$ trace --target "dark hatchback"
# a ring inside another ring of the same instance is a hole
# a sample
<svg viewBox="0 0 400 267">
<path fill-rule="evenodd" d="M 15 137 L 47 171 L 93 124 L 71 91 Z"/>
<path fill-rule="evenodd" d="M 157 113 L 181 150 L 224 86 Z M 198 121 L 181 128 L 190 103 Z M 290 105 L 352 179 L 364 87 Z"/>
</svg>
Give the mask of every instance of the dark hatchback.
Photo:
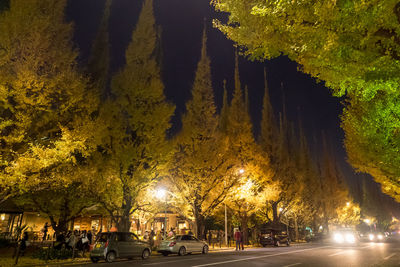
<svg viewBox="0 0 400 267">
<path fill-rule="evenodd" d="M 260 244 L 264 247 L 265 247 L 269 245 L 278 246 L 283 245 L 290 246 L 290 239 L 286 232 L 276 230 L 268 229 L 262 231 L 260 237 Z"/>
<path fill-rule="evenodd" d="M 102 259 L 103 259 L 110 263 L 119 258 L 128 258 L 141 257 L 146 260 L 151 254 L 151 250 L 149 242 L 141 241 L 134 233 L 126 232 L 104 232 L 99 235 L 90 254 L 91 261 L 95 263 Z"/>
</svg>

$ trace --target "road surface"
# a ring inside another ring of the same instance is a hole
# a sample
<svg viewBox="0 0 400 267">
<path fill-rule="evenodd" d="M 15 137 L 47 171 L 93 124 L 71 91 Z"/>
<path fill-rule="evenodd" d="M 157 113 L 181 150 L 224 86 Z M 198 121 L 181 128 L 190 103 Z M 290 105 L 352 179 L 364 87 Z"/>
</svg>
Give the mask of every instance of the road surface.
<svg viewBox="0 0 400 267">
<path fill-rule="evenodd" d="M 167 257 L 159 256 L 153 256 L 147 260 L 136 259 L 134 260 L 123 260 L 109 264 L 102 262 L 95 264 L 88 264 L 83 266 L 94 266 L 98 267 L 111 266 L 116 266 L 120 267 L 127 266 L 160 267 L 164 266 L 173 267 L 206 267 L 210 266 L 227 267 L 275 266 L 284 267 L 299 266 L 320 266 L 324 267 L 337 266 L 400 266 L 400 243 L 362 243 L 356 247 L 342 247 L 330 244 L 309 244 L 287 247 L 280 247 L 254 248 L 241 251 L 236 251 L 228 250 L 211 252 L 207 255 L 197 254 L 181 256 L 177 256 L 171 255 Z"/>
</svg>

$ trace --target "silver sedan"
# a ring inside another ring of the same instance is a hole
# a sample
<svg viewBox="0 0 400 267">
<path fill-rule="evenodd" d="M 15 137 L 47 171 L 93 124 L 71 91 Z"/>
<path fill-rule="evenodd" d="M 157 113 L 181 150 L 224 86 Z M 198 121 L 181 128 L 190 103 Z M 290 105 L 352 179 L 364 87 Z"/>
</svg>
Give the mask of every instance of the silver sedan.
<svg viewBox="0 0 400 267">
<path fill-rule="evenodd" d="M 200 252 L 204 254 L 208 253 L 209 246 L 206 242 L 202 241 L 191 235 L 176 235 L 165 240 L 161 242 L 156 252 L 163 254 L 161 255 L 167 256 L 170 254 L 177 254 L 181 256 L 187 254 L 187 253 Z"/>
</svg>

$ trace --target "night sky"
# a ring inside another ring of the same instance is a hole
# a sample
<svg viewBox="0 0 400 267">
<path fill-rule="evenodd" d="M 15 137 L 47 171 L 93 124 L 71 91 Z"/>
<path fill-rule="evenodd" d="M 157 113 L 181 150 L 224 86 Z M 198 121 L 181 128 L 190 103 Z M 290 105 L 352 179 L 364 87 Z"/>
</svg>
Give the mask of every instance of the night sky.
<svg viewBox="0 0 400 267">
<path fill-rule="evenodd" d="M 377 185 L 367 175 L 357 175 L 345 161 L 346 156 L 343 146 L 343 132 L 340 128 L 339 116 L 341 112 L 343 99 L 331 97 L 329 90 L 309 76 L 297 71 L 297 65 L 285 57 L 281 57 L 265 62 L 251 62 L 243 58 L 239 58 L 239 68 L 242 86 L 247 85 L 249 90 L 250 109 L 253 122 L 255 135 L 259 132 L 264 84 L 263 71 L 266 66 L 271 101 L 276 113 L 282 112 L 283 98 L 285 101 L 289 120 L 297 123 L 300 118 L 307 134 L 309 143 L 313 144 L 313 136 L 317 136 L 317 143 L 312 147 L 315 155 L 321 148 L 318 142 L 322 130 L 326 133 L 335 151 L 336 157 L 342 168 L 351 192 L 356 201 L 361 199 L 360 179 L 366 179 L 370 187 L 380 198 L 381 203 L 400 216 L 400 207 L 388 197 L 380 194 Z M 234 47 L 232 42 L 226 39 L 222 33 L 212 27 L 212 18 L 224 19 L 224 15 L 215 12 L 209 5 L 210 0 L 154 0 L 156 21 L 162 30 L 162 75 L 165 86 L 165 93 L 168 99 L 176 105 L 176 115 L 173 120 L 173 131 L 178 131 L 180 127 L 180 116 L 185 108 L 185 103 L 190 97 L 195 71 L 200 55 L 201 38 L 204 22 L 206 18 L 208 41 L 208 53 L 212 62 L 211 68 L 216 100 L 218 107 L 222 105 L 223 85 L 223 79 L 227 80 L 228 93 L 233 93 L 234 57 Z M 118 71 L 124 64 L 125 49 L 130 41 L 142 4 L 142 0 L 113 0 L 110 19 L 111 73 Z M 69 0 L 67 11 L 67 17 L 75 23 L 75 41 L 80 53 L 80 64 L 85 64 L 102 15 L 105 0 Z"/>
</svg>

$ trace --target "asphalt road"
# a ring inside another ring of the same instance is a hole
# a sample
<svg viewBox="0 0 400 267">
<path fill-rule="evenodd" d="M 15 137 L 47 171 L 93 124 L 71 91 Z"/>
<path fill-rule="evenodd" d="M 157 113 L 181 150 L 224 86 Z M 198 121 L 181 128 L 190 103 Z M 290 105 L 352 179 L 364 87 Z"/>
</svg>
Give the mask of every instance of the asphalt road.
<svg viewBox="0 0 400 267">
<path fill-rule="evenodd" d="M 94 266 L 98 267 L 109 266 L 116 266 L 120 267 L 127 266 L 160 267 L 158 266 L 179 267 L 200 267 L 213 266 L 240 267 L 263 266 L 278 266 L 282 267 L 297 266 L 320 266 L 324 267 L 335 266 L 400 266 L 400 243 L 362 243 L 356 247 L 341 247 L 330 244 L 307 244 L 298 246 L 282 247 L 253 248 L 242 251 L 219 251 L 211 252 L 207 255 L 197 254 L 181 256 L 175 256 L 171 255 L 167 257 L 159 256 L 153 256 L 147 260 L 143 260 L 139 259 L 127 261 L 123 260 L 109 264 L 102 262 L 95 264 L 88 264 L 84 266 Z"/>
</svg>

